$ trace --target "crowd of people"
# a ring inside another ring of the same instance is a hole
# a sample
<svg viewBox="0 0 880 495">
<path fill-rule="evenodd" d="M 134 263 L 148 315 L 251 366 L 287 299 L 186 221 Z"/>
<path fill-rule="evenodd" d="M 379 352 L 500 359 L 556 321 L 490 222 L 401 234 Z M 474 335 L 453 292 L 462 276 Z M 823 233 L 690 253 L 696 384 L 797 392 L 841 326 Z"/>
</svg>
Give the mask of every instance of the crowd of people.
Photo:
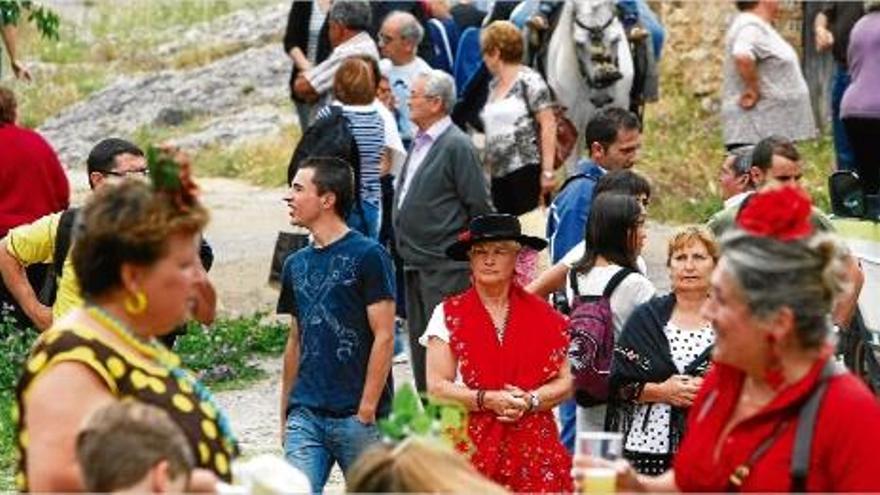
<svg viewBox="0 0 880 495">
<path fill-rule="evenodd" d="M 725 205 L 702 225 L 679 226 L 669 237 L 666 256 L 671 292 L 659 295 L 643 256 L 653 193 L 650 181 L 637 171 L 644 122 L 637 108 L 601 104 L 578 132 L 576 151 L 559 163 L 563 123 L 551 77 L 531 65 L 527 30 L 548 31 L 573 12 L 551 2 L 369 2 L 362 0 L 293 1 L 283 44 L 292 66 L 289 91 L 304 134 L 287 169 L 289 223 L 308 231 L 309 243 L 284 257 L 276 312 L 290 319 L 278 399 L 278 436 L 285 461 L 305 477 L 311 492 L 322 493 L 335 464 L 343 471 L 351 492 L 570 492 L 581 487 L 590 468 L 612 469 L 619 489 L 630 491 L 877 491 L 871 448 L 880 441 L 880 405 L 862 382 L 836 362 L 833 333 L 850 325 L 865 278 L 855 257 L 840 243 L 827 216 L 812 205 L 801 183 L 805 165 L 796 143 L 817 133 L 797 53 L 773 27 L 779 1 L 738 2 L 726 40 L 721 114 L 726 155 L 718 170 Z M 68 180 L 50 144 L 19 124 L 15 94 L 0 86 L 0 304 L 19 323 L 39 330 L 16 387 L 17 487 L 23 491 L 216 491 L 231 481 L 240 449 L 230 422 L 207 389 L 173 351 L 175 337 L 190 319 L 209 325 L 215 317 L 217 296 L 208 276 L 214 254 L 202 233 L 209 219 L 186 155 L 167 147 L 147 150 L 115 136 L 97 142 L 85 161 L 92 191 L 82 207 L 71 207 Z M 876 82 L 879 3 L 832 4 L 816 18 L 817 46 L 836 53 L 835 88 L 850 74 L 849 88 L 834 91 L 837 167 L 856 170 L 867 198 L 876 195 Z M 467 411 L 467 441 L 448 445 L 414 436 L 395 443 L 384 439 L 380 421 L 393 413 L 392 361 L 409 360 L 415 386 L 425 400 L 456 404 Z M 644 0 L 618 0 L 618 13 L 633 46 L 648 39 L 651 57 L 661 56 L 663 32 Z M 620 433 L 620 459 L 610 460 L 575 449 L 579 431 Z M 477 44 L 480 66 L 461 88 L 458 68 L 468 39 Z M 520 217 L 547 205 L 546 233 L 526 234 Z M 463 107 L 479 117 L 480 131 L 454 117 Z M 536 259 L 547 247 L 551 266 L 539 274 Z"/>
</svg>

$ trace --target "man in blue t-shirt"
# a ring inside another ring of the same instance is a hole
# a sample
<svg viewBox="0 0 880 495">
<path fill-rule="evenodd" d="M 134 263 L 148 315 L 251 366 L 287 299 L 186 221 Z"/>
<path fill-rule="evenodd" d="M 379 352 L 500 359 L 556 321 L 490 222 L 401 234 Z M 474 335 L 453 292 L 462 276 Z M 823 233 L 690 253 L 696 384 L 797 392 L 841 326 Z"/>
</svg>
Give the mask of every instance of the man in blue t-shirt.
<svg viewBox="0 0 880 495">
<path fill-rule="evenodd" d="M 637 158 L 641 143 L 641 125 L 636 115 L 628 110 L 611 107 L 597 113 L 588 123 L 585 130 L 585 142 L 589 158 L 580 160 L 575 173 L 566 182 L 550 206 L 546 230 L 552 264 L 556 264 L 573 248 L 584 239 L 595 187 L 599 178 L 610 171 L 632 168 Z M 561 439 L 570 452 L 574 449 L 576 403 L 572 399 L 560 404 Z"/>
<path fill-rule="evenodd" d="M 353 173 L 347 162 L 334 158 L 310 158 L 301 163 L 287 196 L 292 224 L 308 228 L 314 240 L 312 244 L 289 256 L 283 266 L 277 313 L 293 315 L 284 355 L 281 400 L 281 435 L 287 461 L 308 475 L 314 493 L 321 493 L 335 461 L 345 473 L 364 449 L 380 439 L 375 420 L 389 413 L 393 387 L 390 373 L 393 348 L 394 309 L 394 279 L 390 258 L 382 247 L 374 241 L 347 227 L 345 219 L 353 201 Z"/>
</svg>

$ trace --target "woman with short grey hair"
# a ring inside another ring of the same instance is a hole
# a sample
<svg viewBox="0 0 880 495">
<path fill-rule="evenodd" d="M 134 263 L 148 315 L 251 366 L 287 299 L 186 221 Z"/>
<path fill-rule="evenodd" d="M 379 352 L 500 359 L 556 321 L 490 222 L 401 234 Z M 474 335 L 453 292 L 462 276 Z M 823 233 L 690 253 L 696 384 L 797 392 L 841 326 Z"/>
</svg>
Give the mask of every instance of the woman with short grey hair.
<svg viewBox="0 0 880 495">
<path fill-rule="evenodd" d="M 674 468 L 659 477 L 639 475 L 623 463 L 617 466 L 621 491 L 666 491 L 703 492 L 738 491 L 844 492 L 880 490 L 880 457 L 875 453 L 880 437 L 880 404 L 862 382 L 835 361 L 833 344 L 829 342 L 831 308 L 845 284 L 845 250 L 829 235 L 815 232 L 810 220 L 811 204 L 805 193 L 798 188 L 788 187 L 754 194 L 741 210 L 736 229 L 722 237 L 722 256 L 712 278 L 711 293 L 701 312 L 716 330 L 713 363 L 688 415 L 687 430 L 674 461 Z M 577 464 L 590 465 L 597 461 L 579 457 Z"/>
</svg>

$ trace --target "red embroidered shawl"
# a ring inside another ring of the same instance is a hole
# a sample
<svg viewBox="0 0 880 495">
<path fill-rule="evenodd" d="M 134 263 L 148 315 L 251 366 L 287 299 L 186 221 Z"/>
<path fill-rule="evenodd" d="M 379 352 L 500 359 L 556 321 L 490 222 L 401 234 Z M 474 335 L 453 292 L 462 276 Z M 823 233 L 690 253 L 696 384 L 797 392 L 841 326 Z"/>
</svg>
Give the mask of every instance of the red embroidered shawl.
<svg viewBox="0 0 880 495">
<path fill-rule="evenodd" d="M 474 288 L 444 300 L 445 323 L 450 332 L 450 347 L 457 358 L 464 383 L 471 389 L 498 390 L 510 383 L 526 391 L 533 390 L 553 379 L 567 358 L 568 339 L 566 320 L 544 301 L 514 284 L 510 288 L 508 322 L 500 344 L 491 318 Z M 488 477 L 515 492 L 556 492 L 571 491 L 571 457 L 561 443 L 552 411 L 528 413 L 515 423 L 501 423 L 491 411 L 474 412 L 469 415 L 468 432 L 476 450 L 471 459 L 476 468 Z"/>
</svg>

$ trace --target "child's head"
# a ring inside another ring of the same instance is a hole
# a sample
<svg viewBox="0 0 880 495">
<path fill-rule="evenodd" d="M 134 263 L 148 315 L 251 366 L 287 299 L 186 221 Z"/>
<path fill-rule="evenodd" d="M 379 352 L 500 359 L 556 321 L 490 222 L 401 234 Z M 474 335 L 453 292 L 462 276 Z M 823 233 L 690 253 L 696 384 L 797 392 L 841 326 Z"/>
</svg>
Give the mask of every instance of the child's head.
<svg viewBox="0 0 880 495">
<path fill-rule="evenodd" d="M 87 419 L 77 438 L 76 448 L 85 490 L 91 492 L 149 491 L 153 492 L 180 493 L 185 492 L 194 466 L 194 458 L 186 438 L 178 426 L 165 411 L 154 406 L 130 400 L 115 402 L 96 411 Z"/>
</svg>

